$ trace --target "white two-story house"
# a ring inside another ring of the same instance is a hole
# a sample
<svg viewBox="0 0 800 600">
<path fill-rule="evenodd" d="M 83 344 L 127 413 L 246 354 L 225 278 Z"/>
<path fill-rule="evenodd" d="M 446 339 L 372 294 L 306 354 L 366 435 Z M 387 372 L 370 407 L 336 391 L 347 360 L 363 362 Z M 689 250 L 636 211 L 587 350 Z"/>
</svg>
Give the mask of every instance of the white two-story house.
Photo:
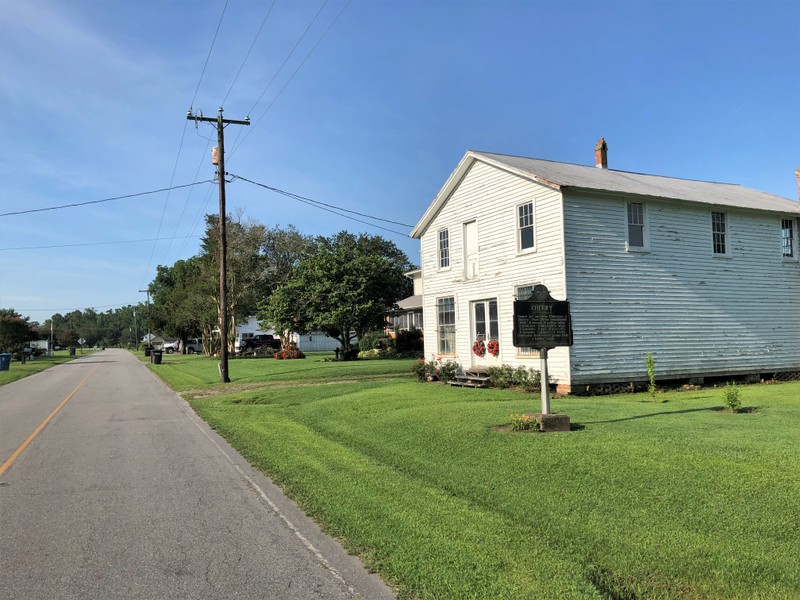
<svg viewBox="0 0 800 600">
<path fill-rule="evenodd" d="M 798 202 L 741 186 L 639 174 L 607 169 L 606 143 L 601 138 L 596 147 L 596 167 L 496 154 L 468 151 L 411 233 L 421 242 L 422 299 L 426 356 L 458 361 L 464 368 L 504 364 L 538 367 L 538 349 L 513 347 L 513 301 L 527 298 L 535 284 L 545 284 L 554 298 L 570 302 L 575 344 L 549 351 L 549 371 L 562 390 L 583 391 L 586 387 L 647 380 L 646 355 L 654 355 L 658 380 L 800 372 L 800 264 L 798 260 Z M 497 354 L 476 355 L 471 349 L 476 340 L 497 341 Z"/>
</svg>

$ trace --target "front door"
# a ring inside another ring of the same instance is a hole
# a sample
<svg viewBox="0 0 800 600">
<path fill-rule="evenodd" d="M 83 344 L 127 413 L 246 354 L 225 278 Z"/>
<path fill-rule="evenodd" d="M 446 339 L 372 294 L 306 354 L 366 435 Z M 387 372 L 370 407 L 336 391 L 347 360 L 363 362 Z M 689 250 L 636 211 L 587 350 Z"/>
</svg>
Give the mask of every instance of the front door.
<svg viewBox="0 0 800 600">
<path fill-rule="evenodd" d="M 499 352 L 494 356 L 490 351 L 492 341 L 497 342 L 499 338 L 499 327 L 497 299 L 488 299 L 473 302 L 471 311 L 472 321 L 472 341 L 473 349 L 471 353 L 473 366 L 489 366 L 501 364 Z M 480 342 L 482 342 L 482 356 L 475 350 L 480 348 Z"/>
</svg>

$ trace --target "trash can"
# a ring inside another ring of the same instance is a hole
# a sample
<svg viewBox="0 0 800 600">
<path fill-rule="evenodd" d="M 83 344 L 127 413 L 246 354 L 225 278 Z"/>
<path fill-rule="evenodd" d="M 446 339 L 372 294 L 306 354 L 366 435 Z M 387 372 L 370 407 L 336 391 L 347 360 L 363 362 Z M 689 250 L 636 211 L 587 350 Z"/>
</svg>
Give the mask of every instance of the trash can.
<svg viewBox="0 0 800 600">
<path fill-rule="evenodd" d="M 75 356 L 76 354 L 76 348 L 74 347 L 70 347 L 69 350 L 69 356 Z"/>
<path fill-rule="evenodd" d="M 8 371 L 10 367 L 11 355 L 10 353 L 0 353 L 0 371 Z"/>
<path fill-rule="evenodd" d="M 145 358 L 151 356 L 151 352 L 152 348 L 149 346 L 145 346 L 144 351 Z"/>
<path fill-rule="evenodd" d="M 161 364 L 162 362 L 163 351 L 159 350 L 153 350 L 151 356 L 153 365 L 154 364 Z"/>
</svg>

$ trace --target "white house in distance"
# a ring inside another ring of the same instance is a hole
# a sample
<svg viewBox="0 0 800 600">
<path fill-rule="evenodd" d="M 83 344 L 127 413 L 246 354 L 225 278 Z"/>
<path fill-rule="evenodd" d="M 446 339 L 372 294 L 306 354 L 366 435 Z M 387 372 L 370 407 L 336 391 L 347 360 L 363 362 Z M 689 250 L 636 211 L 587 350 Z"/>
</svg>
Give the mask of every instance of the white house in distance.
<svg viewBox="0 0 800 600">
<path fill-rule="evenodd" d="M 320 331 L 316 330 L 302 335 L 295 333 L 293 335 L 293 340 L 297 345 L 299 349 L 306 352 L 333 351 L 341 346 L 339 341 L 326 335 Z M 276 332 L 272 329 L 262 330 L 256 317 L 251 317 L 236 325 L 236 332 L 235 349 L 238 352 L 243 340 L 251 338 L 255 335 L 264 334 L 269 334 L 277 336 Z"/>
<path fill-rule="evenodd" d="M 562 391 L 610 391 L 622 384 L 647 380 L 646 354 L 654 355 L 658 381 L 740 375 L 791 376 L 800 372 L 800 263 L 798 259 L 798 202 L 741 186 L 615 171 L 607 168 L 607 146 L 602 138 L 595 148 L 596 167 L 496 154 L 468 151 L 410 235 L 420 240 L 425 352 L 470 367 L 506 364 L 539 368 L 536 349 L 513 347 L 513 300 L 527 298 L 535 284 L 545 284 L 554 298 L 570 302 L 575 345 L 549 351 L 549 371 Z M 478 356 L 470 350 L 476 339 L 499 341 L 499 354 Z"/>
</svg>

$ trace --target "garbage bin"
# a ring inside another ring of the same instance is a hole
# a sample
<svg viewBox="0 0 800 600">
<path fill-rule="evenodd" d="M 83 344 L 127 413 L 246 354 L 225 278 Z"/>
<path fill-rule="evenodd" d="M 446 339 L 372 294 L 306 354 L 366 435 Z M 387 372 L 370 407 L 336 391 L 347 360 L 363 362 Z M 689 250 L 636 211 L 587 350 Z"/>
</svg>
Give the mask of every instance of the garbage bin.
<svg viewBox="0 0 800 600">
<path fill-rule="evenodd" d="M 76 348 L 74 347 L 70 347 L 69 350 L 69 356 L 75 356 L 76 352 Z"/>
<path fill-rule="evenodd" d="M 0 371 L 8 371 L 10 367 L 11 353 L 0 353 Z"/>
<path fill-rule="evenodd" d="M 153 365 L 154 364 L 161 364 L 162 362 L 163 351 L 159 350 L 153 350 L 151 356 Z"/>
<path fill-rule="evenodd" d="M 146 357 L 150 357 L 151 355 L 152 348 L 149 346 L 145 346 L 144 351 L 145 358 Z"/>
</svg>

